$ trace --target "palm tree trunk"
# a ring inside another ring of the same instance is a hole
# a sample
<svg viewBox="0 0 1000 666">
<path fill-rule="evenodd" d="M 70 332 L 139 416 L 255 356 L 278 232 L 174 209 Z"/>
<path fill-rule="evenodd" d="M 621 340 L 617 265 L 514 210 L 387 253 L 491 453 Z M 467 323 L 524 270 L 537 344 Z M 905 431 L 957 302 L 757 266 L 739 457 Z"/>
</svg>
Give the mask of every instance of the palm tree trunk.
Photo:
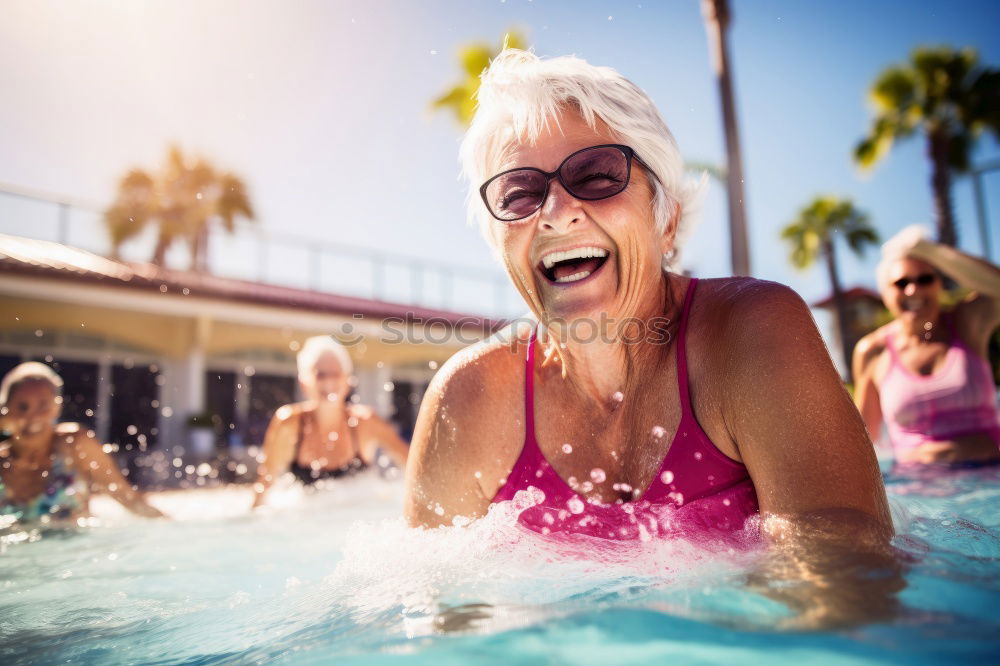
<svg viewBox="0 0 1000 666">
<path fill-rule="evenodd" d="M 832 295 L 834 307 L 835 327 L 839 348 L 840 346 L 847 381 L 853 383 L 852 362 L 852 351 L 849 347 L 849 338 L 847 305 L 840 281 L 836 262 L 835 249 L 832 238 L 828 238 L 823 241 L 823 253 L 826 263 L 832 290 Z"/>
<path fill-rule="evenodd" d="M 203 273 L 208 271 L 208 253 L 209 231 L 207 222 L 200 226 L 191 244 L 192 262 L 192 269 L 197 272 Z"/>
<path fill-rule="evenodd" d="M 161 267 L 165 266 L 165 255 L 171 241 L 172 240 L 164 235 L 159 235 L 152 259 L 152 263 Z"/>
<path fill-rule="evenodd" d="M 702 0 L 702 8 L 709 40 L 709 46 L 720 92 L 727 156 L 727 187 L 730 228 L 730 240 L 732 271 L 734 275 L 750 275 L 751 271 L 744 201 L 742 164 L 734 97 L 730 73 L 727 36 L 730 14 L 727 0 Z"/>
<path fill-rule="evenodd" d="M 954 247 L 957 245 L 957 235 L 952 204 L 950 187 L 951 183 L 949 163 L 949 139 L 946 130 L 935 128 L 928 133 L 928 155 L 932 164 L 931 186 L 933 194 L 938 242 Z"/>
</svg>

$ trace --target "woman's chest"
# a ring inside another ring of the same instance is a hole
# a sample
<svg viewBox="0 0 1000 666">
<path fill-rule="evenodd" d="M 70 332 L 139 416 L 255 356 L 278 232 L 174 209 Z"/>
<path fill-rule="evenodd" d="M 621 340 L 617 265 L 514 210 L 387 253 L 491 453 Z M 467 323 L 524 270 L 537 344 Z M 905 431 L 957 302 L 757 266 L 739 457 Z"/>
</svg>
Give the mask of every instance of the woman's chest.
<svg viewBox="0 0 1000 666">
<path fill-rule="evenodd" d="M 8 502 L 23 504 L 46 492 L 52 481 L 52 472 L 50 463 L 43 464 L 29 461 L 6 461 L 0 475 L 3 488 L 3 499 Z"/>
<path fill-rule="evenodd" d="M 913 374 L 924 377 L 928 377 L 939 373 L 945 369 L 954 356 L 960 354 L 959 349 L 946 343 L 928 343 L 930 344 L 907 345 L 898 349 L 898 359 L 904 369 Z"/>
<path fill-rule="evenodd" d="M 642 495 L 656 477 L 674 441 L 681 415 L 678 405 L 665 400 L 637 401 L 633 407 L 624 398 L 621 405 L 609 413 L 594 409 L 575 409 L 549 395 L 550 401 L 546 406 L 536 406 L 534 425 L 534 443 L 555 476 L 576 493 L 586 498 L 605 503 L 632 500 Z"/>
<path fill-rule="evenodd" d="M 354 442 L 356 435 L 346 423 L 327 430 L 314 426 L 304 427 L 298 451 L 297 462 L 302 466 L 308 467 L 317 465 L 322 469 L 333 469 L 347 463 L 355 456 L 356 450 Z"/>
</svg>

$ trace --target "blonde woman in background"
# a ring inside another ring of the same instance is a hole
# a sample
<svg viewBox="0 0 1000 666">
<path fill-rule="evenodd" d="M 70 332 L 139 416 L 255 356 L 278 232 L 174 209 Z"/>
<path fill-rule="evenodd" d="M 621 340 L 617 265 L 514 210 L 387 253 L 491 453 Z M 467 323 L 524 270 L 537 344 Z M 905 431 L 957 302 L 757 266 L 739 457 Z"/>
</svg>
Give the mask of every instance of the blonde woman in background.
<svg viewBox="0 0 1000 666">
<path fill-rule="evenodd" d="M 285 473 L 290 472 L 306 486 L 322 480 L 339 478 L 362 470 L 374 463 L 377 448 L 381 447 L 399 467 L 405 466 L 408 447 L 391 425 L 380 418 L 368 406 L 347 403 L 353 369 L 353 364 L 345 348 L 329 336 L 319 336 L 307 339 L 297 357 L 298 376 L 306 401 L 283 406 L 277 410 L 267 430 L 255 490 L 254 508 L 263 504 L 273 483 Z"/>
</svg>

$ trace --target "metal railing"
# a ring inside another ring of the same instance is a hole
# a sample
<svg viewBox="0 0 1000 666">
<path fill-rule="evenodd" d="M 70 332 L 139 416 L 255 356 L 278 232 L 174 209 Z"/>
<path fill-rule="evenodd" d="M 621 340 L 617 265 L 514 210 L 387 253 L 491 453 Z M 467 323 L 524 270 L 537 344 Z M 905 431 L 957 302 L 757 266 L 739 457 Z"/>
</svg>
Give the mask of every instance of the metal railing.
<svg viewBox="0 0 1000 666">
<path fill-rule="evenodd" d="M 355 245 L 330 242 L 271 230 L 261 224 L 240 222 L 232 235 L 215 225 L 210 235 L 209 269 L 215 275 L 373 299 L 490 316 L 509 316 L 524 306 L 509 282 L 499 271 L 455 264 Z M 94 202 L 0 183 L 0 232 L 66 244 L 107 256 L 111 249 L 109 236 L 103 222 L 104 206 Z M 122 258 L 135 261 L 149 261 L 155 244 L 155 230 L 151 228 L 121 247 Z M 185 252 L 176 245 L 167 256 L 167 265 L 172 268 L 186 268 Z"/>
</svg>

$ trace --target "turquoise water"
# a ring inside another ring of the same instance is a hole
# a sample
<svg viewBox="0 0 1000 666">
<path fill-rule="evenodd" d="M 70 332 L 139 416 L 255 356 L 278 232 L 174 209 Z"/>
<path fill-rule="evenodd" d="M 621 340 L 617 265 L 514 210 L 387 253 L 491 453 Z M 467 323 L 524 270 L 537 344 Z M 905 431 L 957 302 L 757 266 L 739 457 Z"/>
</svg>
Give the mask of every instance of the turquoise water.
<svg viewBox="0 0 1000 666">
<path fill-rule="evenodd" d="M 203 664 L 242 663 L 614 664 L 621 663 L 800 663 L 809 659 L 831 664 L 997 662 L 1000 657 L 1000 511 L 1000 467 L 938 475 L 889 475 L 887 485 L 899 535 L 894 542 L 908 565 L 900 610 L 892 619 L 839 631 L 789 631 L 777 629 L 792 614 L 782 605 L 744 585 L 760 554 L 680 541 L 618 544 L 557 543 L 520 530 L 510 505 L 469 526 L 428 532 L 406 529 L 399 518 L 402 484 L 373 476 L 350 479 L 313 496 L 287 490 L 270 514 L 247 516 L 251 496 L 245 487 L 157 494 L 152 501 L 177 520 L 150 522 L 131 518 L 106 499 L 95 504 L 100 522 L 87 528 L 41 532 L 6 530 L 0 551 L 0 663 Z"/>
</svg>

